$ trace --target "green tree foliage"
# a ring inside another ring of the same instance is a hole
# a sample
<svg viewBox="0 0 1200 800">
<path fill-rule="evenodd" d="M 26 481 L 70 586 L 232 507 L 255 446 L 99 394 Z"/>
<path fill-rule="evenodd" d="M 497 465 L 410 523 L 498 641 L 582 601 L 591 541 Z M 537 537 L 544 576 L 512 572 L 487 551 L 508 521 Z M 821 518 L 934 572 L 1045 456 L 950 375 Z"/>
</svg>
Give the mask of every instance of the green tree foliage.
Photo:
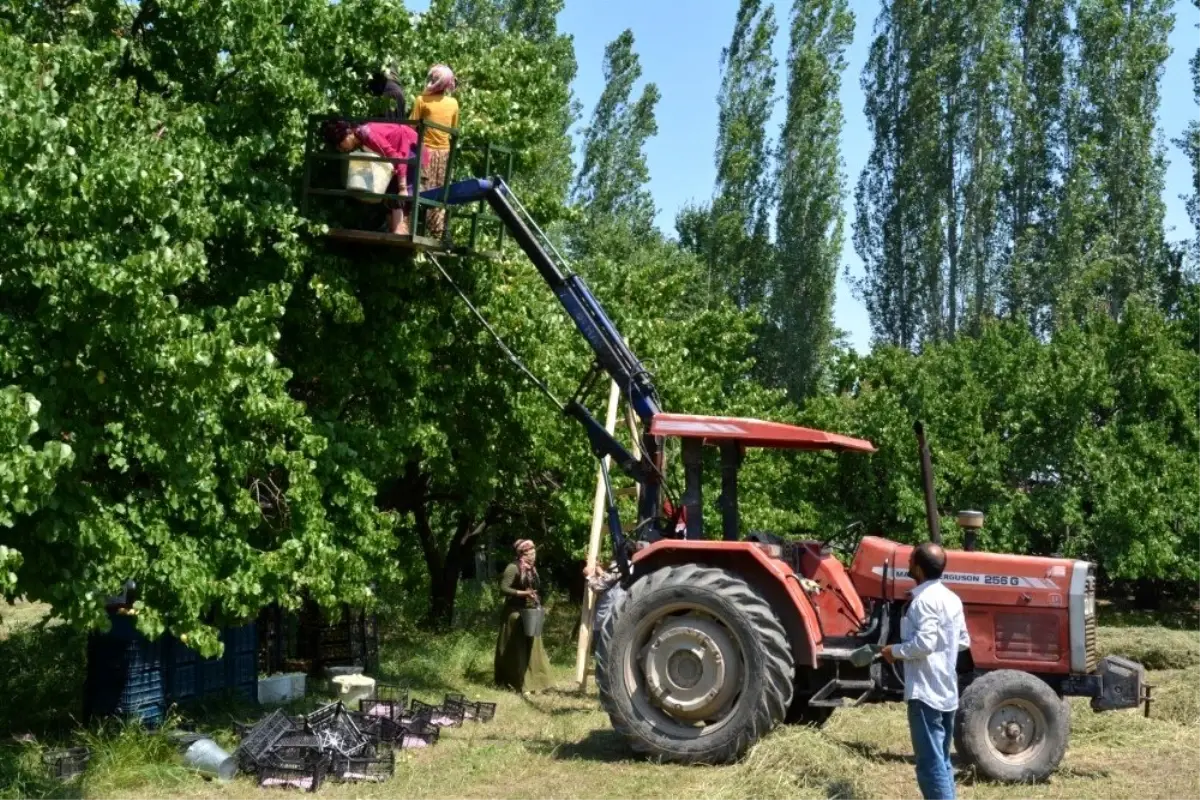
<svg viewBox="0 0 1200 800">
<path fill-rule="evenodd" d="M 717 172 L 712 209 L 702 224 L 706 227 L 703 254 L 708 267 L 708 292 L 721 291 L 742 309 L 760 305 L 765 298 L 772 271 L 768 218 L 774 205 L 772 171 L 766 126 L 774 104 L 776 62 L 771 51 L 777 31 L 773 7 L 758 0 L 742 0 L 737 11 L 731 42 L 721 53 L 722 83 L 718 101 L 718 132 L 715 156 Z"/>
<path fill-rule="evenodd" d="M 1192 193 L 1186 199 L 1188 212 L 1195 234 L 1191 247 L 1192 268 L 1200 271 L 1200 121 L 1192 119 L 1183 135 L 1175 142 L 1188 157 L 1193 172 Z M 1196 103 L 1200 105 L 1200 46 L 1189 62 L 1192 78 L 1193 98 Z M 1193 5 L 1200 9 L 1200 0 L 1193 0 Z"/>
<path fill-rule="evenodd" d="M 288 30 L 247 20 L 238 37 L 257 57 L 241 61 L 241 49 L 218 59 L 219 46 L 192 29 L 178 44 L 179 57 L 194 59 L 190 92 L 156 67 L 145 67 L 153 92 L 136 77 L 158 50 L 139 39 L 134 14 L 120 3 L 71 6 L 57 18 L 16 12 L 1 37 L 3 87 L 11 113 L 0 127 L 0 145 L 8 167 L 0 204 L 5 219 L 0 304 L 0 370 L 37 401 L 37 428 L 17 450 L 16 464 L 32 468 L 17 491 L 37 504 L 19 507 L 0 541 L 23 556 L 14 592 L 52 603 L 56 614 L 77 625 L 99 624 L 104 599 L 132 577 L 142 589 L 140 624 L 154 634 L 169 626 L 208 650 L 216 646 L 214 631 L 199 622 L 209 610 L 231 619 L 306 589 L 323 602 L 365 599 L 370 575 L 368 564 L 386 553 L 388 522 L 371 508 L 372 488 L 354 466 L 341 464 L 287 390 L 288 373 L 277 364 L 279 322 L 304 261 L 286 171 L 300 152 L 299 127 L 282 125 L 286 105 L 316 96 L 302 79 L 275 85 L 302 58 Z M 222 62 L 237 77 L 232 99 L 221 96 L 214 73 Z M 210 115 L 183 98 L 217 95 Z M 238 111 L 246 116 L 240 136 L 231 129 Z M 164 24 L 161 35 L 190 28 Z M 196 54 L 213 47 L 211 63 Z"/>
<path fill-rule="evenodd" d="M 868 160 L 858 180 L 855 192 L 856 215 L 853 238 L 856 251 L 865 264 L 865 276 L 856 285 L 869 313 L 875 340 L 905 348 L 914 346 L 923 334 L 923 284 L 912 265 L 917 260 L 917 244 L 912 234 L 920 198 L 911 188 L 908 174 L 916 160 L 916 142 L 921 132 L 915 130 L 905 109 L 912 89 L 906 75 L 911 27 L 904 22 L 913 15 L 904 0 L 896 0 L 881 7 L 861 82 L 865 97 L 865 113 L 873 142 Z"/>
<path fill-rule="evenodd" d="M 652 229 L 655 208 L 647 187 L 649 174 L 643 149 L 646 141 L 658 132 L 654 112 L 661 93 L 653 82 L 645 84 L 636 100 L 632 99 L 634 88 L 643 71 L 634 49 L 633 32 L 627 29 L 605 48 L 604 67 L 605 86 L 583 135 L 583 158 L 574 188 L 575 197 L 590 222 L 619 219 L 636 235 L 645 235 Z"/>
<path fill-rule="evenodd" d="M 832 315 L 837 273 L 843 242 L 843 209 L 844 183 L 839 145 L 843 119 L 839 95 L 845 55 L 853 34 L 854 19 L 843 0 L 797 0 L 792 11 L 788 68 L 787 113 L 780 139 L 778 157 L 779 202 L 776 223 L 775 274 L 770 293 L 764 336 L 768 360 L 763 373 L 773 382 L 786 388 L 789 396 L 798 403 L 818 390 L 825 365 L 829 362 L 835 332 Z"/>
<path fill-rule="evenodd" d="M 9 172 L 0 203 L 6 222 L 0 324 L 0 370 L 41 404 L 27 454 L 6 468 L 31 471 L 15 491 L 32 500 L 48 492 L 46 470 L 54 473 L 53 491 L 33 508 L 16 505 L 13 526 L 0 543 L 21 555 L 16 592 L 49 602 L 73 624 L 100 624 L 103 599 L 132 577 L 142 588 L 140 623 L 151 634 L 169 627 L 208 649 L 216 645 L 214 631 L 200 623 L 210 611 L 236 619 L 275 599 L 294 604 L 305 591 L 324 604 L 367 600 L 371 581 L 390 577 L 395 530 L 405 542 L 416 515 L 380 513 L 374 501 L 383 476 L 352 435 L 375 422 L 362 406 L 410 436 L 395 451 L 410 458 L 425 438 L 448 438 L 442 430 L 402 424 L 411 395 L 381 395 L 408 363 L 430 363 L 433 353 L 413 347 L 440 334 L 423 330 L 406 342 L 395 326 L 448 313 L 449 296 L 434 292 L 430 308 L 391 306 L 392 319 L 366 314 L 377 287 L 362 282 L 362 252 L 349 259 L 322 255 L 320 240 L 303 235 L 293 196 L 302 160 L 306 115 L 338 107 L 353 114 L 369 110 L 361 84 L 369 70 L 395 63 L 411 92 L 435 60 L 454 64 L 463 86 L 464 145 L 545 140 L 547 147 L 521 147 L 518 173 L 543 176 L 567 146 L 550 141 L 561 119 L 538 119 L 530 112 L 569 105 L 569 82 L 541 45 L 516 32 L 496 37 L 454 27 L 444 2 L 413 22 L 398 2 L 228 4 L 180 1 L 128 5 L 98 0 L 59 12 L 29 5 L 5 20 L 3 84 L 14 113 L 0 129 Z M 562 185 L 539 179 L 525 199 L 546 218 L 561 212 Z M 383 352 L 338 334 L 347 330 L 392 336 Z M 465 369 L 464 384 L 447 395 L 470 406 L 471 373 Z M 459 493 L 477 477 L 442 476 Z"/>
<path fill-rule="evenodd" d="M 812 480 L 824 489 L 817 512 L 825 530 L 834 530 L 847 519 L 862 519 L 869 529 L 912 542 L 927 536 L 912 419 L 925 419 L 934 456 L 938 500 L 949 545 L 958 544 L 950 517 L 958 508 L 982 508 L 988 516 L 980 547 L 994 551 L 1067 555 L 1097 561 L 1109 577 L 1195 581 L 1200 575 L 1200 501 L 1193 482 L 1200 465 L 1200 432 L 1194 400 L 1200 389 L 1200 363 L 1195 348 L 1195 320 L 1168 321 L 1156 308 L 1138 301 L 1119 322 L 1100 312 L 1057 331 L 1049 342 L 1040 342 L 1022 322 L 986 325 L 979 335 L 928 347 L 918 356 L 897 348 L 878 348 L 872 355 L 842 363 L 837 372 L 843 391 L 811 400 L 804 413 L 806 423 L 865 436 L 879 447 L 877 455 L 826 459 L 824 473 Z"/>
</svg>

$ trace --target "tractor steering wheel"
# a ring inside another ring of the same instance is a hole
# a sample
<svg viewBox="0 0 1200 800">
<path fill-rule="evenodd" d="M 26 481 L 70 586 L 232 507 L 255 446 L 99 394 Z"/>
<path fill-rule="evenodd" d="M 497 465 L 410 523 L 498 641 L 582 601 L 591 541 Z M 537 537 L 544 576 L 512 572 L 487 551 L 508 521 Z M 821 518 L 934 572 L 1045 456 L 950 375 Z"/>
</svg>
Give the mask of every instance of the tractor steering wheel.
<svg viewBox="0 0 1200 800">
<path fill-rule="evenodd" d="M 860 529 L 865 529 L 865 524 L 860 520 L 854 520 L 844 530 L 838 540 L 834 541 L 830 541 L 826 543 L 831 549 L 851 556 L 857 547 L 857 539 L 852 536 L 853 532 Z"/>
</svg>

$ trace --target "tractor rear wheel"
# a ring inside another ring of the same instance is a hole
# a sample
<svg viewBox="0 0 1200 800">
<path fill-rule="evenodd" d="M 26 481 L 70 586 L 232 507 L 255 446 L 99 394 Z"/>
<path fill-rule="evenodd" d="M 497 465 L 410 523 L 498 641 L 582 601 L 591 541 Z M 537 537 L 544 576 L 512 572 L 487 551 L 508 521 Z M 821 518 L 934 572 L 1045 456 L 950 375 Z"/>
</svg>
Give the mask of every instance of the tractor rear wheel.
<svg viewBox="0 0 1200 800">
<path fill-rule="evenodd" d="M 1049 777 L 1058 766 L 1066 751 L 1070 725 L 1069 707 L 1044 681 L 1028 673 L 1011 670 L 1000 670 L 985 674 L 971 683 L 962 693 L 955 726 L 955 742 L 958 753 L 977 768 L 987 778 L 998 781 L 1020 783 L 1040 782 Z"/>
<path fill-rule="evenodd" d="M 786 633 L 767 602 L 736 574 L 723 569 L 691 564 L 661 568 L 638 580 L 609 617 L 600 635 L 596 675 L 601 701 L 615 728 L 637 752 L 671 762 L 719 764 L 733 761 L 783 719 L 792 699 L 794 664 Z"/>
</svg>

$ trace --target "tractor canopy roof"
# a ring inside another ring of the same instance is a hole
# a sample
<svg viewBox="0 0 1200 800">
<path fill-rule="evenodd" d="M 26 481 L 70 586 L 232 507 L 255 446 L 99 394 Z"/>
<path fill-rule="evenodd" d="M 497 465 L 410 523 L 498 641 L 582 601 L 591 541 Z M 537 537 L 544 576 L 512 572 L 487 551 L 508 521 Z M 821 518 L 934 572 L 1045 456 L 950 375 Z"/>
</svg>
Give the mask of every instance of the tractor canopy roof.
<svg viewBox="0 0 1200 800">
<path fill-rule="evenodd" d="M 783 423 L 743 418 L 705 416 L 669 413 L 659 413 L 654 416 L 650 428 L 651 434 L 687 438 L 701 438 L 707 443 L 734 440 L 744 447 L 757 447 L 790 449 L 848 451 L 870 453 L 877 450 L 870 441 Z"/>
</svg>

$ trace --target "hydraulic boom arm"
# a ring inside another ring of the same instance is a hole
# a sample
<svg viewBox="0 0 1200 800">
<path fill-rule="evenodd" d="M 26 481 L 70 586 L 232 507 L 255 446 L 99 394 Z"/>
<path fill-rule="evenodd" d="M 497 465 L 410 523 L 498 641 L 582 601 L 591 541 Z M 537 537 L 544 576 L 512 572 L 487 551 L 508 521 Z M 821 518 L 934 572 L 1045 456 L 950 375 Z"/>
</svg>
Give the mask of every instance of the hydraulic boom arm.
<svg viewBox="0 0 1200 800">
<path fill-rule="evenodd" d="M 661 463 L 657 441 L 649 432 L 651 421 L 661 410 L 651 375 L 628 347 L 612 321 L 581 277 L 575 274 L 501 179 L 471 179 L 450 185 L 447 205 L 461 205 L 485 199 L 552 290 L 595 354 L 596 364 L 611 376 L 643 423 L 642 460 L 635 459 L 594 417 L 577 397 L 568 402 L 563 411 L 583 424 L 594 453 L 599 457 L 611 456 L 621 469 L 643 487 L 639 509 L 639 523 L 658 516 L 660 475 L 657 467 Z M 444 197 L 445 188 L 436 188 L 422 194 L 438 201 Z M 615 509 L 610 493 L 610 528 Z M 618 521 L 614 537 L 620 537 Z"/>
</svg>

